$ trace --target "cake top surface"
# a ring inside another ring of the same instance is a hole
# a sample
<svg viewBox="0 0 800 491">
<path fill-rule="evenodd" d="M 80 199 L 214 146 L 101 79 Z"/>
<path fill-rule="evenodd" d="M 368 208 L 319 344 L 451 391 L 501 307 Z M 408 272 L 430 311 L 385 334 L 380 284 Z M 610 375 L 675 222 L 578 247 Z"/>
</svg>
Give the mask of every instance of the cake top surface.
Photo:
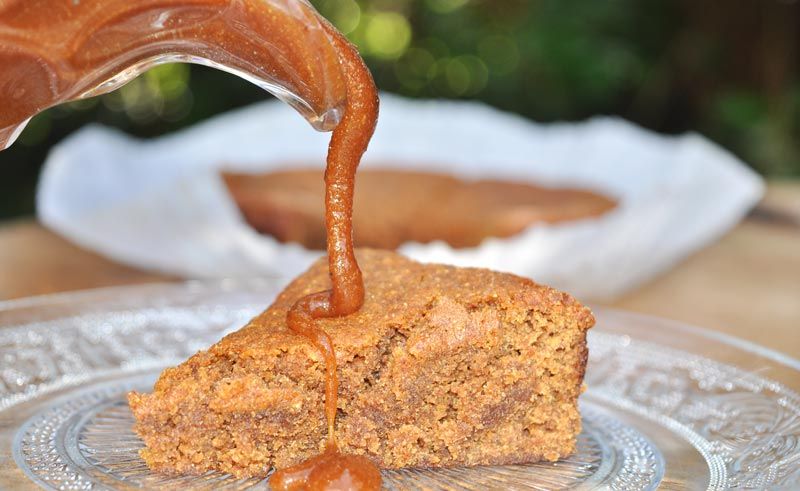
<svg viewBox="0 0 800 491">
<path fill-rule="evenodd" d="M 588 329 L 593 321 L 590 312 L 569 295 L 518 276 L 482 269 L 418 263 L 390 251 L 363 249 L 356 253 L 363 272 L 366 294 L 363 306 L 359 311 L 349 316 L 319 320 L 321 326 L 333 339 L 337 352 L 357 352 L 360 348 L 374 346 L 388 330 L 416 325 L 419 315 L 437 315 L 439 325 L 456 325 L 467 321 L 469 313 L 489 305 L 513 322 L 523 318 L 532 310 L 549 311 L 561 306 L 579 315 L 581 328 Z M 277 350 L 287 352 L 303 347 L 312 359 L 319 356 L 303 338 L 290 331 L 286 325 L 286 313 L 298 298 L 330 287 L 326 260 L 322 257 L 306 272 L 293 281 L 277 298 L 271 307 L 255 318 L 244 328 L 228 336 L 211 349 L 218 354 L 236 352 L 239 356 L 258 357 Z"/>
</svg>

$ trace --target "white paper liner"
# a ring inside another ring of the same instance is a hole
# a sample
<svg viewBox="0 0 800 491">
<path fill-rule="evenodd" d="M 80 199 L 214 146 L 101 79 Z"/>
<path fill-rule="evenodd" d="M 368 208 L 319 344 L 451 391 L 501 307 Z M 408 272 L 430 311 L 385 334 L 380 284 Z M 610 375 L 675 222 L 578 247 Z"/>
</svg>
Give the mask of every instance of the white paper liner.
<svg viewBox="0 0 800 491">
<path fill-rule="evenodd" d="M 596 190 L 620 201 L 617 208 L 603 217 L 552 225 L 535 224 L 519 235 L 505 239 L 489 239 L 476 248 L 454 249 L 443 243 L 406 243 L 399 250 L 413 258 L 424 261 L 480 266 L 525 275 L 590 300 L 608 300 L 642 283 L 730 229 L 763 196 L 763 181 L 732 155 L 695 133 L 671 138 L 648 132 L 620 119 L 596 118 L 582 123 L 541 125 L 476 103 L 408 100 L 383 94 L 378 128 L 361 167 L 366 168 L 385 164 L 448 173 L 467 178 L 498 178 Z M 222 115 L 182 132 L 149 141 L 136 140 L 111 129 L 91 125 L 75 133 L 55 148 L 45 163 L 37 197 L 39 218 L 48 226 L 81 245 L 125 264 L 187 277 L 228 277 L 262 275 L 294 276 L 304 270 L 319 254 L 295 244 L 282 244 L 268 236 L 258 234 L 245 223 L 217 173 L 220 168 L 257 173 L 293 164 L 324 166 L 329 133 L 317 133 L 287 105 L 271 101 Z"/>
</svg>

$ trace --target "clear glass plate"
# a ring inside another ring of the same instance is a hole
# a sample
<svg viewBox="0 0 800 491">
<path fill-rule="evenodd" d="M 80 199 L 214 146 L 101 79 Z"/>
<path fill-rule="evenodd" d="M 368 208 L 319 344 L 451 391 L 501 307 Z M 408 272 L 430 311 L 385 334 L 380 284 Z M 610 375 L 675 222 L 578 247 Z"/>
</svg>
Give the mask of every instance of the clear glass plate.
<svg viewBox="0 0 800 491">
<path fill-rule="evenodd" d="M 800 488 L 800 362 L 737 339 L 659 319 L 605 309 L 596 309 L 597 325 L 590 333 L 590 359 L 586 377 L 588 388 L 581 401 L 584 424 L 576 455 L 556 463 L 452 469 L 412 469 L 384 473 L 388 489 L 651 489 Z M 269 303 L 282 285 L 281 280 L 267 279 L 258 281 L 154 285 L 108 289 L 0 303 L 0 488 L 95 489 L 229 489 L 266 488 L 264 480 L 238 480 L 215 472 L 201 476 L 167 477 L 150 473 L 136 452 L 143 446 L 131 430 L 132 418 L 123 394 L 131 389 L 148 390 L 161 369 L 179 362 L 238 327 Z"/>
</svg>

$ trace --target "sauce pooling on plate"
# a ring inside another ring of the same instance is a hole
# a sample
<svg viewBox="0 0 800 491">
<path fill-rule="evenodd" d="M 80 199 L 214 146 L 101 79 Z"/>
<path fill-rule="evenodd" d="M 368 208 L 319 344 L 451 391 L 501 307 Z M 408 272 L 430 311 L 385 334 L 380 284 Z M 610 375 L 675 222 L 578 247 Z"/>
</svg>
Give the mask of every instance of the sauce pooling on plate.
<svg viewBox="0 0 800 491">
<path fill-rule="evenodd" d="M 341 37 L 333 28 L 329 28 L 345 78 L 347 90 L 347 101 L 343 117 L 333 133 L 329 147 L 325 177 L 325 204 L 328 260 L 332 286 L 330 290 L 312 294 L 302 298 L 290 309 L 287 318 L 288 328 L 308 339 L 322 354 L 325 364 L 325 412 L 328 435 L 328 440 L 325 452 L 295 466 L 277 471 L 270 479 L 271 488 L 278 490 L 304 489 L 311 491 L 330 489 L 377 490 L 381 485 L 381 476 L 376 466 L 366 457 L 341 454 L 336 443 L 335 432 L 338 392 L 337 366 L 333 343 L 329 335 L 315 321 L 319 318 L 345 316 L 355 312 L 363 305 L 364 295 L 363 279 L 353 251 L 352 210 L 356 169 L 374 131 L 378 109 L 377 93 L 371 76 L 354 47 Z"/>
</svg>

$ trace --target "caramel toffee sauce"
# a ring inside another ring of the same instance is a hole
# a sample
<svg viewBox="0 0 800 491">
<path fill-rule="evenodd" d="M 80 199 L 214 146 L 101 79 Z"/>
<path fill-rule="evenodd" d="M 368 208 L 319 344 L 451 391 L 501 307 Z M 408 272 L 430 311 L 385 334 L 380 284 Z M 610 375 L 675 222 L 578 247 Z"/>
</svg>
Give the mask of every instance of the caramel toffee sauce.
<svg viewBox="0 0 800 491">
<path fill-rule="evenodd" d="M 350 489 L 371 490 L 381 488 L 381 477 L 378 469 L 367 457 L 341 454 L 336 444 L 335 427 L 338 393 L 337 366 L 333 343 L 329 335 L 317 325 L 316 319 L 348 315 L 358 311 L 364 300 L 363 280 L 353 251 L 352 212 L 355 173 L 361 158 L 374 131 L 378 109 L 378 98 L 372 78 L 356 50 L 330 26 L 329 32 L 337 50 L 347 86 L 347 100 L 344 116 L 333 133 L 329 147 L 325 175 L 326 191 L 325 196 L 327 248 L 332 289 L 308 295 L 296 302 L 287 315 L 287 322 L 290 329 L 308 339 L 322 354 L 325 364 L 325 411 L 328 435 L 326 450 L 321 454 L 295 466 L 276 471 L 269 480 L 272 488 L 278 490 L 301 490 Z"/>
<path fill-rule="evenodd" d="M 28 119 L 44 109 L 64 102 L 110 92 L 151 65 L 171 61 L 187 61 L 214 66 L 245 76 L 265 88 L 269 88 L 295 107 L 318 129 L 332 129 L 335 124 L 337 109 L 344 105 L 345 87 L 335 47 L 331 39 L 340 36 L 329 29 L 313 8 L 302 0 L 0 0 L 0 150 L 11 144 Z"/>
</svg>

